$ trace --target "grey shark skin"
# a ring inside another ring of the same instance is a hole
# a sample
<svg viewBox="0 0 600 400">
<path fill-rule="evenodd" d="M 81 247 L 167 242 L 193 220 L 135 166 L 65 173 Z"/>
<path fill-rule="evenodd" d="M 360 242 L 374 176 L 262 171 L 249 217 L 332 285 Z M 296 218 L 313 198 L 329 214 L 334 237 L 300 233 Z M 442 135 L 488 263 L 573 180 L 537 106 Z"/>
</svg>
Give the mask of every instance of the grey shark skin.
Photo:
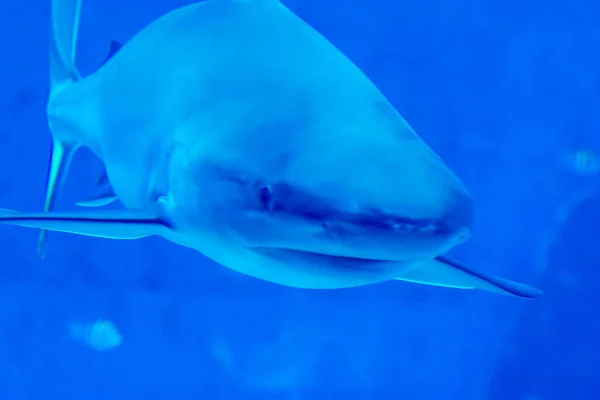
<svg viewBox="0 0 600 400">
<path fill-rule="evenodd" d="M 539 289 L 474 272 L 442 255 L 469 236 L 473 215 L 473 201 L 462 183 L 417 135 L 366 76 L 327 40 L 277 0 L 210 0 L 177 9 L 151 23 L 116 51 L 97 72 L 82 79 L 74 64 L 80 5 L 79 0 L 54 0 L 51 63 L 52 90 L 48 104 L 48 121 L 53 134 L 54 152 L 50 163 L 45 212 L 28 214 L 7 210 L 0 212 L 0 223 L 114 239 L 134 239 L 157 234 L 175 243 L 195 249 L 216 262 L 244 274 L 286 286 L 321 289 L 354 287 L 396 279 L 440 286 L 478 289 L 523 297 L 538 297 Z M 104 163 L 111 188 L 101 199 L 85 203 L 88 207 L 101 206 L 117 198 L 125 207 L 119 210 L 90 210 L 60 213 L 52 210 L 72 154 L 80 145 L 90 148 Z"/>
</svg>

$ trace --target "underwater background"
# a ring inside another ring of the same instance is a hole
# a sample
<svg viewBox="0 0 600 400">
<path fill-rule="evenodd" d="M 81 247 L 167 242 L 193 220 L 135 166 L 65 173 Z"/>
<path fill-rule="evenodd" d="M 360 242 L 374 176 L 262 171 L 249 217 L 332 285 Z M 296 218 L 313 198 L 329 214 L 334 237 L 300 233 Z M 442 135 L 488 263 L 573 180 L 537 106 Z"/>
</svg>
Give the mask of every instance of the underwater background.
<svg viewBox="0 0 600 400">
<path fill-rule="evenodd" d="M 1 226 L 0 234 L 0 400 L 149 399 L 368 399 L 553 400 L 600 399 L 600 245 L 600 3 L 591 1 L 521 0 L 385 0 L 351 1 L 284 0 L 285 4 L 329 39 L 367 74 L 413 127 L 464 181 L 477 203 L 473 236 L 451 253 L 475 268 L 541 287 L 547 295 L 534 301 L 398 282 L 334 291 L 303 291 L 258 281 L 218 266 L 197 253 L 155 237 L 134 241 L 114 241 L 53 233 L 43 262 L 36 253 L 37 230 Z M 3 1 L 0 14 L 0 207 L 31 211 L 41 210 L 50 145 L 45 109 L 48 93 L 49 0 Z M 181 0 L 84 0 L 77 62 L 85 75 L 95 71 L 105 58 L 112 40 L 124 42 L 156 17 L 190 2 Z M 91 194 L 102 167 L 90 152 L 77 153 L 57 208 L 65 211 Z"/>
</svg>

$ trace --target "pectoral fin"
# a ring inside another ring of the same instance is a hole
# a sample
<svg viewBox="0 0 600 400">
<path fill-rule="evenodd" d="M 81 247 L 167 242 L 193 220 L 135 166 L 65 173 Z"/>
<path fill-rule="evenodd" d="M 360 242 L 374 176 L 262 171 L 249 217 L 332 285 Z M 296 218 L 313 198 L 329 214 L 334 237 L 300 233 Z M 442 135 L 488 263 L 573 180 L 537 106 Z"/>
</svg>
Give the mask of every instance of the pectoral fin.
<svg viewBox="0 0 600 400">
<path fill-rule="evenodd" d="M 91 208 L 96 207 L 101 207 L 115 202 L 118 198 L 114 193 L 110 192 L 106 192 L 89 198 L 85 200 L 77 202 L 76 205 L 83 207 L 87 207 Z"/>
<path fill-rule="evenodd" d="M 162 216 L 161 210 L 159 206 L 146 209 L 101 210 L 76 212 L 23 213 L 10 210 L 0 209 L 0 224 L 11 225 L 97 237 L 116 239 L 136 239 L 154 235 L 161 235 L 167 232 L 171 227 L 167 219 Z"/>
<path fill-rule="evenodd" d="M 113 40 L 110 44 L 109 51 L 102 64 L 105 64 L 109 60 L 121 49 L 122 45 L 122 44 L 118 42 Z"/>
<path fill-rule="evenodd" d="M 99 176 L 96 181 L 96 185 L 98 188 L 98 193 L 85 200 L 77 202 L 76 204 L 81 207 L 99 207 L 110 204 L 119 199 L 118 198 L 109 182 L 105 169 Z"/>
<path fill-rule="evenodd" d="M 423 262 L 412 267 L 395 279 L 398 280 L 436 286 L 464 289 L 475 289 L 499 294 L 508 295 L 526 298 L 534 298 L 544 295 L 542 291 L 530 286 L 495 276 L 488 276 L 472 270 L 458 262 L 447 257 L 442 256 L 435 259 Z"/>
</svg>

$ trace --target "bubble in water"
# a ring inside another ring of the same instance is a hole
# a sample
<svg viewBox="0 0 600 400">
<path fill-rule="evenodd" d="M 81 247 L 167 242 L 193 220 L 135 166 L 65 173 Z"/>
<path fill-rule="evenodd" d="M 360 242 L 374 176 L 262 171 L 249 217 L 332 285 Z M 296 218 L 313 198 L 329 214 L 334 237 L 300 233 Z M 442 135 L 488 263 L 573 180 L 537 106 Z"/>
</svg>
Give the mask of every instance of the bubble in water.
<svg viewBox="0 0 600 400">
<path fill-rule="evenodd" d="M 71 322 L 68 327 L 70 335 L 73 339 L 77 340 L 97 351 L 104 351 L 111 350 L 121 345 L 123 341 L 122 336 L 116 327 L 110 321 L 104 320 L 98 320 L 93 323 Z"/>
</svg>

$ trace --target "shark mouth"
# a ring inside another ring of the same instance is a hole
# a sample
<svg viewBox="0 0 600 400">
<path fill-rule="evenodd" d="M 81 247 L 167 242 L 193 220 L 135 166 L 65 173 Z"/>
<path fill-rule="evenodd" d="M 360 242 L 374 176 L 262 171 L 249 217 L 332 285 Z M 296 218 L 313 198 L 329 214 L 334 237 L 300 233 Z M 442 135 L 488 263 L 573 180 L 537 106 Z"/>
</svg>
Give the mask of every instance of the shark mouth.
<svg viewBox="0 0 600 400">
<path fill-rule="evenodd" d="M 273 186 L 269 186 L 266 207 L 269 213 L 278 214 L 300 219 L 321 226 L 325 229 L 358 231 L 379 232 L 439 235 L 454 235 L 457 230 L 470 224 L 470 203 L 452 210 L 445 215 L 437 215 L 431 218 L 414 218 L 387 210 L 368 206 L 356 208 L 346 203 L 335 201 L 329 201 L 285 183 L 279 183 Z"/>
<path fill-rule="evenodd" d="M 419 220 L 396 216 L 377 212 L 366 213 L 356 214 L 341 220 L 341 221 L 368 229 L 382 231 L 391 231 L 401 233 L 417 233 L 440 234 L 451 233 L 451 228 L 441 221 L 432 219 L 423 219 Z"/>
<path fill-rule="evenodd" d="M 306 264 L 309 269 L 311 264 L 341 270 L 383 273 L 391 269 L 400 270 L 408 263 L 423 259 L 432 258 L 446 251 L 447 248 L 467 238 L 468 230 L 457 232 L 444 224 L 443 220 L 424 219 L 418 220 L 373 213 L 348 215 L 322 218 L 312 215 L 310 219 L 321 226 L 323 230 L 319 236 L 314 238 L 316 242 L 326 243 L 330 241 L 334 247 L 328 250 L 327 246 L 298 246 L 286 244 L 258 245 L 253 249 L 269 257 L 283 263 Z M 367 242 L 361 243 L 368 237 Z"/>
<path fill-rule="evenodd" d="M 415 233 L 437 235 L 443 235 L 452 234 L 454 230 L 451 223 L 443 219 L 415 219 L 391 214 L 377 210 L 370 210 L 357 213 L 343 212 L 335 212 L 331 209 L 306 209 L 299 213 L 302 218 L 321 224 L 322 228 L 349 227 L 359 228 L 366 231 L 370 231 L 404 233 Z"/>
</svg>

